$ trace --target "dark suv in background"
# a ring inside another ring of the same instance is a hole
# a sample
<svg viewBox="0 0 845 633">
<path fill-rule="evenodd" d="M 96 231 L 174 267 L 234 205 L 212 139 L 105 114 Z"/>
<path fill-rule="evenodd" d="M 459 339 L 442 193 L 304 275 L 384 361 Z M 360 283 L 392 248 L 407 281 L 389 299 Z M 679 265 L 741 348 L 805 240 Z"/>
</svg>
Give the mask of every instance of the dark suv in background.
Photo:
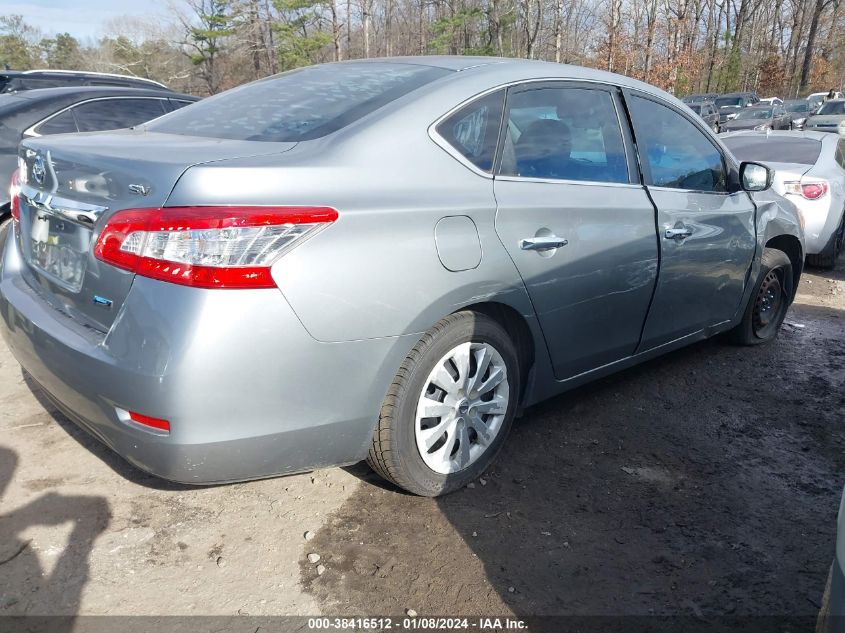
<svg viewBox="0 0 845 633">
<path fill-rule="evenodd" d="M 141 88 L 168 89 L 164 84 L 148 79 L 116 74 L 92 72 L 56 70 L 30 70 L 26 71 L 0 70 L 0 93 L 16 92 L 35 89 L 70 86 L 136 87 Z"/>
<path fill-rule="evenodd" d="M 717 133 L 720 131 L 719 114 L 713 102 L 707 101 L 703 102 L 697 102 L 689 103 L 688 107 L 702 119 L 713 131 Z"/>
<path fill-rule="evenodd" d="M 132 127 L 163 115 L 198 100 L 196 97 L 165 90 L 156 90 L 120 87 L 63 87 L 31 90 L 10 94 L 0 94 L 0 181 L 4 186 L 0 186 L 0 222 L 9 214 L 9 193 L 8 184 L 17 165 L 17 149 L 21 139 L 54 134 L 101 131 Z"/>
<path fill-rule="evenodd" d="M 724 94 L 715 99 L 715 105 L 719 113 L 719 121 L 720 125 L 724 124 L 726 121 L 734 119 L 743 108 L 754 105 L 760 102 L 758 95 L 752 92 L 737 92 Z"/>
</svg>

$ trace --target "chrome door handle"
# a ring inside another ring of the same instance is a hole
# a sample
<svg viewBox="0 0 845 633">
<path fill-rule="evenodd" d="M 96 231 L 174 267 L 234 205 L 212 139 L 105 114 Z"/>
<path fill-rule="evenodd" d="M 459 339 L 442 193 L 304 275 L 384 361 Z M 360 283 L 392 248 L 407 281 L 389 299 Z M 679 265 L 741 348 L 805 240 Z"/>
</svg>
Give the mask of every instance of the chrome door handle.
<svg viewBox="0 0 845 633">
<path fill-rule="evenodd" d="M 665 239 L 674 239 L 679 241 L 684 239 L 692 235 L 692 229 L 684 227 L 685 228 L 676 228 L 666 229 L 664 235 Z"/>
<path fill-rule="evenodd" d="M 519 240 L 519 248 L 523 250 L 533 250 L 535 251 L 553 249 L 568 245 L 568 240 L 553 235 L 551 236 L 541 236 Z"/>
</svg>

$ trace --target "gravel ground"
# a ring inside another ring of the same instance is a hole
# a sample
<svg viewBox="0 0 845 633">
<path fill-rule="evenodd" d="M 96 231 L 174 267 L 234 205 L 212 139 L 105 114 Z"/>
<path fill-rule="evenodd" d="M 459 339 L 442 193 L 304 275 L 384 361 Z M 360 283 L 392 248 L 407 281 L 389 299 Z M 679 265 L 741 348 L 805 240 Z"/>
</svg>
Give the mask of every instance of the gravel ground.
<svg viewBox="0 0 845 633">
<path fill-rule="evenodd" d="M 835 514 L 845 471 L 845 264 L 835 272 L 804 274 L 799 297 L 776 344 L 755 348 L 735 348 L 718 339 L 696 345 L 529 409 L 517 423 L 502 455 L 483 481 L 439 501 L 412 497 L 381 483 L 363 466 L 213 488 L 193 488 L 168 484 L 138 472 L 77 429 L 42 399 L 0 342 L 0 614 L 403 614 L 410 608 L 421 614 L 505 615 L 568 614 L 815 614 L 833 552 Z"/>
</svg>

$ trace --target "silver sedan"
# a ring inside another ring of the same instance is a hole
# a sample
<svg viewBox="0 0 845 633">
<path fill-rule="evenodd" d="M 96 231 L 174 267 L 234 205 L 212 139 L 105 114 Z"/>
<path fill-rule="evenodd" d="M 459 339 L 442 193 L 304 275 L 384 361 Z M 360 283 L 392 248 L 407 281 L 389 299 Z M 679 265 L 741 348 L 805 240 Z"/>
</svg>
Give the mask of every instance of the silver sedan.
<svg viewBox="0 0 845 633">
<path fill-rule="evenodd" d="M 723 135 L 722 140 L 738 159 L 760 161 L 775 170 L 773 189 L 793 202 L 798 208 L 805 230 L 807 260 L 810 265 L 832 269 L 842 252 L 845 238 L 845 138 L 817 131 L 760 133 L 748 132 Z"/>
<path fill-rule="evenodd" d="M 672 96 L 632 79 L 583 68 L 509 59 L 438 57 L 348 62 L 301 69 L 233 89 L 131 130 L 24 140 L 13 185 L 13 223 L 0 234 L 0 331 L 22 366 L 67 415 L 138 467 L 168 479 L 198 484 L 242 480 L 367 460 L 385 478 L 417 494 L 438 496 L 464 485 L 483 472 L 500 449 L 518 410 L 578 385 L 723 331 L 746 345 L 774 339 L 797 287 L 805 251 L 796 207 L 770 190 L 772 171 L 758 163 L 738 163 L 700 119 Z"/>
</svg>

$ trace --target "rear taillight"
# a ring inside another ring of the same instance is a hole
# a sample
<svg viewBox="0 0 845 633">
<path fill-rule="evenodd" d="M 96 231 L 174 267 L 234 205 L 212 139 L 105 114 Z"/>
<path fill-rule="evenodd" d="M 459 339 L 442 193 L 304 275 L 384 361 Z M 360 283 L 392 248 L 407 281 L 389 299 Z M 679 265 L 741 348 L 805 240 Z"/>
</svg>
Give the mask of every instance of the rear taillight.
<svg viewBox="0 0 845 633">
<path fill-rule="evenodd" d="M 136 209 L 119 211 L 108 220 L 97 241 L 94 251 L 98 259 L 142 276 L 194 287 L 209 288 L 269 288 L 276 287 L 269 270 L 272 264 L 295 245 L 336 220 L 339 216 L 336 210 L 324 207 L 171 207 L 152 209 Z"/>
<path fill-rule="evenodd" d="M 829 186 L 827 181 L 822 180 L 818 181 L 801 183 L 797 181 L 785 182 L 785 193 L 799 195 L 810 200 L 815 200 L 824 196 L 829 191 Z"/>
<path fill-rule="evenodd" d="M 12 174 L 9 192 L 10 198 L 10 210 L 12 219 L 16 222 L 20 222 L 20 194 L 21 192 L 19 175 L 19 171 L 17 168 Z"/>
</svg>

